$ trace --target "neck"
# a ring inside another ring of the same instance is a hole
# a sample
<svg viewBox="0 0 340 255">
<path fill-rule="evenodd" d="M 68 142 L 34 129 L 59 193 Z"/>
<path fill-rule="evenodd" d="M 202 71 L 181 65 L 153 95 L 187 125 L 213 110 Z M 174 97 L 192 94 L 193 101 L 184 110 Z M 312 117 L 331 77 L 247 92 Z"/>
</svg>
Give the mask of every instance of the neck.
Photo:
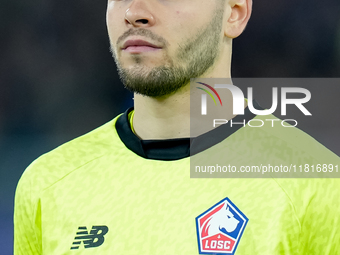
<svg viewBox="0 0 340 255">
<path fill-rule="evenodd" d="M 134 95 L 135 113 L 133 123 L 136 133 L 140 138 L 145 140 L 152 139 L 165 139 L 189 137 L 190 135 L 190 87 L 189 84 L 172 95 L 161 98 L 156 98 L 148 97 L 136 94 Z"/>
</svg>

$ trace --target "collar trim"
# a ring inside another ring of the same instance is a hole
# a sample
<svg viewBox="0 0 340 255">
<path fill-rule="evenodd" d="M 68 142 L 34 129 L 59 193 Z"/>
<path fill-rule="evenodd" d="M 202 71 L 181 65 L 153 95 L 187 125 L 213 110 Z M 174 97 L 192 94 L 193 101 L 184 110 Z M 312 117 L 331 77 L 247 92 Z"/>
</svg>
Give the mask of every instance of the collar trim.
<svg viewBox="0 0 340 255">
<path fill-rule="evenodd" d="M 201 152 L 221 142 L 241 128 L 242 128 L 242 125 L 238 125 L 231 127 L 227 125 L 222 125 L 206 133 L 194 138 L 181 138 L 162 140 L 141 140 L 132 132 L 129 120 L 129 113 L 134 109 L 133 107 L 126 110 L 118 119 L 115 126 L 116 126 L 117 132 L 120 138 L 127 148 L 143 158 L 157 160 L 163 160 L 167 161 L 172 160 L 177 160 L 191 156 Z M 247 122 L 256 116 L 246 107 L 244 116 L 239 115 L 233 118 L 233 122 L 242 122 L 244 119 Z M 255 100 L 253 104 L 256 109 L 263 109 Z"/>
</svg>

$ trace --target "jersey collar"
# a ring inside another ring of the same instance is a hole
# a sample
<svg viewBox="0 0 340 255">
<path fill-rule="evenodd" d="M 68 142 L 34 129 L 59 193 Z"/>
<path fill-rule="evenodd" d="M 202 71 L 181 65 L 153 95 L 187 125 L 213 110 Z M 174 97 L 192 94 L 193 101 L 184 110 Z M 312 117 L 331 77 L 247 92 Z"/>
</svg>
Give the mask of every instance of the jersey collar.
<svg viewBox="0 0 340 255">
<path fill-rule="evenodd" d="M 236 125 L 231 127 L 227 125 L 222 125 L 208 132 L 193 138 L 181 138 L 161 140 L 142 140 L 132 132 L 128 116 L 133 109 L 133 107 L 126 110 L 118 119 L 116 123 L 116 130 L 121 140 L 127 148 L 143 158 L 157 160 L 177 160 L 191 156 L 203 151 L 221 142 L 241 128 L 242 128 L 242 125 Z M 244 116 L 239 115 L 233 118 L 233 122 L 247 122 L 256 116 L 246 107 Z M 255 100 L 253 104 L 255 108 L 262 109 Z"/>
</svg>

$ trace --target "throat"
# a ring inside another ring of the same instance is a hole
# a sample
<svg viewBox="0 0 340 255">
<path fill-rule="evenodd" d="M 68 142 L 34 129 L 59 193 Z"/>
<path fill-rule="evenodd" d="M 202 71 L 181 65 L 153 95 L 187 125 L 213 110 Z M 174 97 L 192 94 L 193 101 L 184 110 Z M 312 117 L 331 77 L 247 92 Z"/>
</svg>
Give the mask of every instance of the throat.
<svg viewBox="0 0 340 255">
<path fill-rule="evenodd" d="M 190 118 L 189 114 L 185 115 L 185 114 L 174 116 L 166 116 L 162 115 L 156 116 L 148 115 L 146 116 L 141 114 L 139 115 L 137 110 L 134 116 L 133 125 L 134 129 L 133 130 L 134 132 L 140 139 L 145 140 L 171 139 L 178 138 L 185 138 L 190 137 Z"/>
</svg>

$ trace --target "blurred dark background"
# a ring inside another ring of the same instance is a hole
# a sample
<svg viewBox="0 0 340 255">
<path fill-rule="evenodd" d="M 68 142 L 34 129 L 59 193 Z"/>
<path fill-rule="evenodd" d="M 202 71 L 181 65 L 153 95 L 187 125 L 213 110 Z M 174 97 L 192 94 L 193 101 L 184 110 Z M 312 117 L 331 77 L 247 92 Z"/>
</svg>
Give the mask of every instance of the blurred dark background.
<svg viewBox="0 0 340 255">
<path fill-rule="evenodd" d="M 11 254 L 13 242 L 13 226 L 12 219 L 16 184 L 25 168 L 37 157 L 63 143 L 87 132 L 112 119 L 132 104 L 132 95 L 124 89 L 118 78 L 115 65 L 110 53 L 105 21 L 107 2 L 53 0 L 11 1 L 0 1 L 0 168 L 0 254 Z M 238 77 L 340 77 L 340 0 L 334 0 L 254 0 L 253 12 L 251 20 L 242 36 L 234 41 L 232 76 Z M 322 127 L 319 128 L 321 142 L 328 146 L 328 142 L 339 138 L 339 125 L 330 133 L 322 132 Z M 339 144 L 329 143 L 333 151 L 340 152 Z M 338 118 L 339 113 L 335 111 L 333 117 Z M 340 94 L 340 86 L 334 93 Z"/>
</svg>

